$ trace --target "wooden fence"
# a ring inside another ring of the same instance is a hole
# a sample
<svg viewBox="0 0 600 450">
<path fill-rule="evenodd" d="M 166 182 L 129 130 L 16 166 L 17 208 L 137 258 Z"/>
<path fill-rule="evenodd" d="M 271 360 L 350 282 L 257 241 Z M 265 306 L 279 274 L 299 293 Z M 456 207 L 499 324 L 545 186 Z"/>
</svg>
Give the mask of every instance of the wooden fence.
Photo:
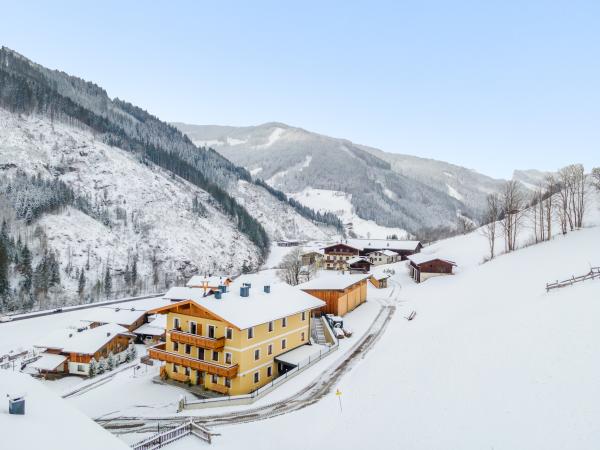
<svg viewBox="0 0 600 450">
<path fill-rule="evenodd" d="M 210 444 L 211 442 L 211 432 L 206 428 L 197 424 L 191 420 L 183 424 L 154 435 L 132 445 L 131 448 L 135 450 L 153 450 L 162 448 L 175 441 L 190 435 L 193 435 Z"/>
<path fill-rule="evenodd" d="M 575 283 L 580 282 L 591 279 L 600 278 L 600 267 L 592 267 L 587 274 L 575 277 L 576 276 L 572 276 L 572 278 L 561 281 L 557 281 L 552 283 L 546 283 L 546 291 L 548 292 L 552 289 L 560 288 L 571 285 Z"/>
</svg>

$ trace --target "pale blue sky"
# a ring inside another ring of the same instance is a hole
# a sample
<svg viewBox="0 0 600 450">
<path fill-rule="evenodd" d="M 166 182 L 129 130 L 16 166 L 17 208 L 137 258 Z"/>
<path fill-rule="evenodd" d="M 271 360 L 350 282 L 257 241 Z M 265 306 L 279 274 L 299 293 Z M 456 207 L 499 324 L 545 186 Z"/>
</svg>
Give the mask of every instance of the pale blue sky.
<svg viewBox="0 0 600 450">
<path fill-rule="evenodd" d="M 121 97 L 167 120 L 203 124 L 249 125 L 278 121 L 392 151 L 449 161 L 498 177 L 509 177 L 514 168 L 554 169 L 571 162 L 600 166 L 600 1 L 425 1 L 383 2 L 161 2 L 51 2 L 0 2 L 0 43 L 14 49 L 41 64 L 77 75 L 103 86 L 111 96 Z"/>
</svg>

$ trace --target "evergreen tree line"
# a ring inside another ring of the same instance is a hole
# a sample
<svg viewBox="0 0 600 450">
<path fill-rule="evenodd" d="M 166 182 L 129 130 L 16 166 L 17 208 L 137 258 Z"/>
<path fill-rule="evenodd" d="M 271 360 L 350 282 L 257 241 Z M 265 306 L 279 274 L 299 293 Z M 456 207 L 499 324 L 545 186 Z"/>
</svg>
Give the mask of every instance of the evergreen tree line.
<svg viewBox="0 0 600 450">
<path fill-rule="evenodd" d="M 321 223 L 335 227 L 340 232 L 344 232 L 344 225 L 337 215 L 329 212 L 321 213 L 303 205 L 299 202 L 283 193 L 283 192 L 272 187 L 259 177 L 254 180 L 255 184 L 265 189 L 279 200 L 288 204 L 304 217 L 314 222 Z"/>
<path fill-rule="evenodd" d="M 245 169 L 236 166 L 211 149 L 199 150 L 188 138 L 175 128 L 159 120 L 141 109 L 120 100 L 111 101 L 103 90 L 94 85 L 55 71 L 50 71 L 32 63 L 19 55 L 3 47 L 0 51 L 0 106 L 16 113 L 39 113 L 47 115 L 52 119 L 73 119 L 103 134 L 106 143 L 139 154 L 142 160 L 147 160 L 178 175 L 210 193 L 221 208 L 260 250 L 263 257 L 269 252 L 269 239 L 262 225 L 231 197 L 223 187 L 238 179 L 252 180 L 249 174 Z"/>
</svg>

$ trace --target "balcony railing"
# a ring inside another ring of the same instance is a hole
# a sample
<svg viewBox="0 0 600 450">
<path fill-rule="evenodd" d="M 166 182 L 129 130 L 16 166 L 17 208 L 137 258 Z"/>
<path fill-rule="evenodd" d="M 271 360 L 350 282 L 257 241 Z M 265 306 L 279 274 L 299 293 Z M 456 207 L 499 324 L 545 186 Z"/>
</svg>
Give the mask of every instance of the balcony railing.
<svg viewBox="0 0 600 450">
<path fill-rule="evenodd" d="M 207 389 L 221 393 L 227 395 L 229 392 L 229 388 L 223 385 L 213 384 L 209 385 L 211 386 L 206 386 Z"/>
<path fill-rule="evenodd" d="M 177 330 L 170 330 L 170 337 L 171 341 L 176 342 L 183 344 L 189 344 L 198 347 L 215 350 L 222 349 L 225 344 L 225 337 L 217 338 L 211 338 L 198 335 Z"/>
<path fill-rule="evenodd" d="M 238 365 L 222 365 L 207 361 L 204 361 L 181 355 L 177 353 L 167 351 L 165 342 L 156 346 L 148 348 L 148 353 L 150 358 L 180 365 L 208 373 L 229 378 L 234 378 L 238 372 Z"/>
</svg>

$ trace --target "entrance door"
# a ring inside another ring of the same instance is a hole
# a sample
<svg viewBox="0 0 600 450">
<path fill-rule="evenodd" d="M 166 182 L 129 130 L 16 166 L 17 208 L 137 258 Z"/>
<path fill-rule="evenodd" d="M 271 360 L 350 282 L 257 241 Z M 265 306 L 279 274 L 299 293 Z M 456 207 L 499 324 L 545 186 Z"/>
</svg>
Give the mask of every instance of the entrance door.
<svg viewBox="0 0 600 450">
<path fill-rule="evenodd" d="M 197 334 L 197 324 L 194 322 L 190 322 L 190 333 L 193 334 Z"/>
</svg>

